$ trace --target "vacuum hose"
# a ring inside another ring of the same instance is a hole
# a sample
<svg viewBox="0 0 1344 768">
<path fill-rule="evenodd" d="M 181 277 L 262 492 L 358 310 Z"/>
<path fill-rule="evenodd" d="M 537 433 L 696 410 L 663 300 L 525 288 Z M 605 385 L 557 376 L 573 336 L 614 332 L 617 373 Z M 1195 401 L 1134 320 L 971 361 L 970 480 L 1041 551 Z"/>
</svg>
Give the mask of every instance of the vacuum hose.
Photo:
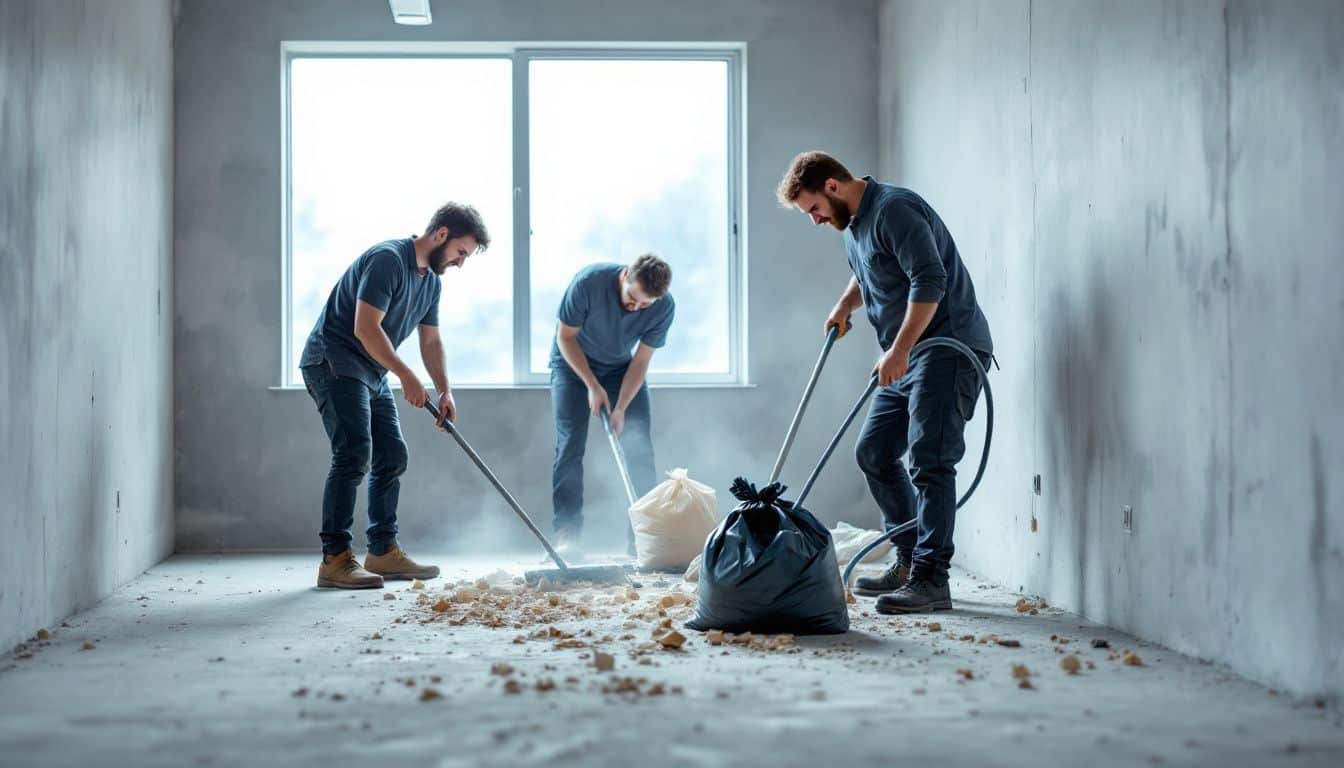
<svg viewBox="0 0 1344 768">
<path fill-rule="evenodd" d="M 934 347 L 947 347 L 956 350 L 969 360 L 976 371 L 984 392 L 987 418 L 984 444 L 978 469 L 971 483 L 956 505 L 959 510 L 974 493 L 981 481 L 985 471 L 990 451 L 994 419 L 993 399 L 986 369 L 976 354 L 967 346 L 958 340 L 948 337 L 934 337 L 917 343 L 910 353 L 911 358 L 924 350 Z M 842 579 L 845 589 L 849 589 L 851 576 L 856 566 L 864 557 L 883 543 L 917 526 L 917 519 L 913 519 L 887 531 L 864 547 L 850 560 L 843 572 Z"/>
</svg>

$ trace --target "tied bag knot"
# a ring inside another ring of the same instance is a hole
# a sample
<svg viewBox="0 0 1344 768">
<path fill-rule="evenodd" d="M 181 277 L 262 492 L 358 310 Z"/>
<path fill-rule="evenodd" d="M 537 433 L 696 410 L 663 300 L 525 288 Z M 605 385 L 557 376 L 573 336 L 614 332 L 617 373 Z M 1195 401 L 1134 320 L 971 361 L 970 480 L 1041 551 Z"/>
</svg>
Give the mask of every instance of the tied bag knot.
<svg viewBox="0 0 1344 768">
<path fill-rule="evenodd" d="M 751 483 L 744 478 L 739 477 L 734 480 L 730 490 L 733 496 L 743 503 L 739 507 L 739 511 L 751 511 L 769 508 L 775 506 L 786 489 L 784 485 L 776 481 L 759 490 Z"/>
</svg>

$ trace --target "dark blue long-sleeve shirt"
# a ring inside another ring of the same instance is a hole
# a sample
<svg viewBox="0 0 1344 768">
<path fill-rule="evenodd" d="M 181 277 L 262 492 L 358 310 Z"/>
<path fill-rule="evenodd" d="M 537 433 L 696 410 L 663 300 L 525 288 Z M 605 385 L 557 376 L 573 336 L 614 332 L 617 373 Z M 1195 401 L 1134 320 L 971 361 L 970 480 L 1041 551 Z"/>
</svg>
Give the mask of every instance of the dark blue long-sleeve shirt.
<svg viewBox="0 0 1344 768">
<path fill-rule="evenodd" d="M 849 263 L 861 289 L 865 312 L 877 333 L 879 344 L 885 350 L 891 346 L 904 320 L 908 303 L 938 302 L 937 310 L 920 340 L 938 336 L 951 336 L 977 351 L 989 354 L 994 350 L 987 321 L 978 304 L 973 283 L 952 238 L 937 213 L 915 192 L 864 177 L 867 185 L 860 204 L 843 236 Z"/>
</svg>

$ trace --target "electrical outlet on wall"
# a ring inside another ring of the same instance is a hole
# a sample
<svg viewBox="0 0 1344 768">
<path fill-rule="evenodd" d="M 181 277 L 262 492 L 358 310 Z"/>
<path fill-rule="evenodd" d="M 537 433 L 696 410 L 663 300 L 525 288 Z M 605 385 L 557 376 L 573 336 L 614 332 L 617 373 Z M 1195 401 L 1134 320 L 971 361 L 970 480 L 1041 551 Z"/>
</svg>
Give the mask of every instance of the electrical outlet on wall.
<svg viewBox="0 0 1344 768">
<path fill-rule="evenodd" d="M 1125 532 L 1131 534 L 1133 533 L 1133 507 L 1125 504 L 1122 508 L 1122 527 Z"/>
</svg>

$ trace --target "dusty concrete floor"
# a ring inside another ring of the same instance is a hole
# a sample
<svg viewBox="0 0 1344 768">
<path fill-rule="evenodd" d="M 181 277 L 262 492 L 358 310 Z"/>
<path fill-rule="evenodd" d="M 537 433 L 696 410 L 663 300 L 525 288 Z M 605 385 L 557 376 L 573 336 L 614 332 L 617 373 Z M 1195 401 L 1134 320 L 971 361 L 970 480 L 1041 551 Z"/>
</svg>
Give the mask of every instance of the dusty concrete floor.
<svg viewBox="0 0 1344 768">
<path fill-rule="evenodd" d="M 797 651 L 761 651 L 738 645 L 710 646 L 705 636 L 691 631 L 682 650 L 642 650 L 658 620 L 656 600 L 681 583 L 644 578 L 637 601 L 625 602 L 624 589 L 572 590 L 555 597 L 560 613 L 591 609 L 595 617 L 492 628 L 448 623 L 463 605 L 438 614 L 429 607 L 453 581 L 476 579 L 501 567 L 501 562 L 451 562 L 444 579 L 429 582 L 425 599 L 402 581 L 386 591 L 344 593 L 315 590 L 312 556 L 173 557 L 99 605 L 0 661 L 0 765 L 322 765 L 348 758 L 350 765 L 875 765 L 925 757 L 942 765 L 1241 765 L 1334 766 L 1344 764 L 1344 729 L 1338 709 L 1267 690 L 1215 665 L 1204 664 L 1049 608 L 1033 616 L 1015 610 L 1016 595 L 959 572 L 953 583 L 958 610 L 927 619 L 878 617 L 864 599 L 852 608 L 854 628 L 845 637 L 799 638 Z M 556 649 L 557 639 L 527 637 L 550 628 L 578 635 L 562 645 L 596 645 L 616 658 L 613 672 L 596 672 L 589 647 Z M 1072 677 L 1061 669 L 1057 646 L 1077 654 L 1084 667 Z M 1142 667 L 1107 659 L 1125 647 L 1139 654 Z M 1026 665 L 1033 688 L 1021 689 L 1011 665 Z M 602 693 L 626 676 L 638 692 Z M 1020 641 L 1021 648 L 975 641 L 988 635 Z M 498 661 L 515 668 L 508 677 L 490 673 Z M 669 617 L 678 626 L 690 608 L 673 607 Z M 1109 640 L 1110 650 L 1092 648 L 1093 637 Z M 426 686 L 443 697 L 421 702 Z M 557 684 L 553 691 L 536 690 L 542 679 Z M 522 692 L 507 693 L 507 680 L 517 680 Z"/>
</svg>

